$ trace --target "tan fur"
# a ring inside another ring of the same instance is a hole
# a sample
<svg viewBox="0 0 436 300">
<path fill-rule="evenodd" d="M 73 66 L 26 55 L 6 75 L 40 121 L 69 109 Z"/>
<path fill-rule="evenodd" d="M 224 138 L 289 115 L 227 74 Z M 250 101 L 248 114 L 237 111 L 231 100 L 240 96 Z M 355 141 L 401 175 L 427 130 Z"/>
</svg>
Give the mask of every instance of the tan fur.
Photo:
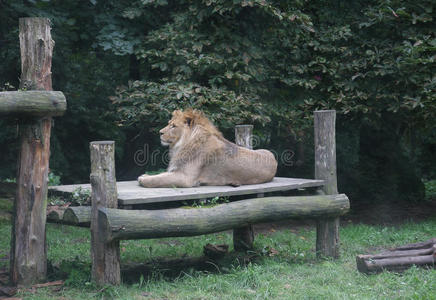
<svg viewBox="0 0 436 300">
<path fill-rule="evenodd" d="M 172 117 L 167 126 L 160 131 L 162 144 L 170 147 L 170 161 L 167 172 L 156 175 L 143 175 L 138 178 L 139 183 L 145 187 L 190 187 L 202 185 L 231 185 L 235 186 L 268 182 L 272 180 L 276 172 L 277 162 L 273 154 L 267 150 L 251 150 L 237 145 L 225 139 L 220 132 L 200 111 L 190 109 L 186 111 L 177 110 L 173 112 Z"/>
</svg>

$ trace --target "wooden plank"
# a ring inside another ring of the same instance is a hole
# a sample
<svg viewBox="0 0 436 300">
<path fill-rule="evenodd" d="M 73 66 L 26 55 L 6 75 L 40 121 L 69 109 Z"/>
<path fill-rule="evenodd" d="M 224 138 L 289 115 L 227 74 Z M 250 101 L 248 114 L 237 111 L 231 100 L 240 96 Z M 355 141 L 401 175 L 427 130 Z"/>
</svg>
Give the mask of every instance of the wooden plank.
<svg viewBox="0 0 436 300">
<path fill-rule="evenodd" d="M 99 230 L 102 238 L 107 242 L 119 240 L 189 236 L 193 236 L 217 232 L 258 223 L 283 220 L 293 218 L 318 218 L 322 216 L 336 216 L 345 214 L 349 209 L 349 200 L 345 194 L 337 195 L 300 196 L 286 197 L 271 197 L 250 199 L 221 204 L 213 207 L 188 209 L 183 208 L 156 210 L 128 210 L 104 208 L 99 209 Z"/>
<path fill-rule="evenodd" d="M 28 116 L 36 117 L 57 116 L 61 116 L 66 111 L 67 105 L 65 97 L 63 93 L 59 91 L 11 91 L 7 92 L 0 92 L 0 115 Z"/>
<path fill-rule="evenodd" d="M 243 185 L 238 187 L 224 186 L 204 186 L 189 188 L 144 188 L 140 186 L 137 181 L 125 181 L 117 182 L 118 200 L 118 205 L 129 205 L 153 203 L 173 201 L 194 200 L 204 198 L 211 198 L 217 196 L 229 196 L 248 195 L 262 193 L 272 192 L 293 190 L 305 188 L 323 186 L 324 180 L 317 180 L 294 178 L 275 177 L 273 181 L 267 183 L 251 185 Z M 83 189 L 90 190 L 90 184 L 81 184 L 77 185 L 73 185 L 53 186 L 48 188 L 53 192 L 71 193 L 79 187 Z"/>
</svg>

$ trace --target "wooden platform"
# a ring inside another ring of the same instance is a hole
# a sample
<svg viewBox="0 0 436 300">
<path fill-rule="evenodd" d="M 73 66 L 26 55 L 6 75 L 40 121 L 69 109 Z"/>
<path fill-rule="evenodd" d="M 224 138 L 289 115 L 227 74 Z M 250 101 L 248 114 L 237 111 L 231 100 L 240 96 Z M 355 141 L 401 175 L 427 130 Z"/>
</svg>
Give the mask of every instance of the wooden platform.
<svg viewBox="0 0 436 300">
<path fill-rule="evenodd" d="M 323 180 L 317 180 L 294 178 L 275 177 L 274 180 L 268 183 L 252 185 L 245 185 L 237 187 L 227 186 L 205 186 L 189 188 L 146 188 L 139 186 L 138 181 L 125 181 L 117 182 L 118 196 L 119 205 L 123 206 L 173 201 L 190 200 L 209 198 L 219 196 L 251 195 L 269 192 L 293 190 L 311 187 L 317 187 L 325 185 Z M 48 187 L 52 191 L 66 193 L 71 193 L 78 188 L 90 190 L 90 184 L 78 184 L 76 185 L 65 185 Z"/>
</svg>

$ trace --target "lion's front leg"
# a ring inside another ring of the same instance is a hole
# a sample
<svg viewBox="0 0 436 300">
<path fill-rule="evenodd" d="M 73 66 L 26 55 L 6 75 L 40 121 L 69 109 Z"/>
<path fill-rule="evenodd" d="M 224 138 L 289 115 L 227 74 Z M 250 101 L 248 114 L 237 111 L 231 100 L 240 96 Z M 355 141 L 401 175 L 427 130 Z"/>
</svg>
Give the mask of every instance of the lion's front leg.
<svg viewBox="0 0 436 300">
<path fill-rule="evenodd" d="M 180 172 L 166 172 L 156 175 L 143 175 L 138 177 L 138 181 L 141 186 L 149 188 L 166 187 L 190 187 L 194 186 L 195 181 L 192 177 Z"/>
</svg>

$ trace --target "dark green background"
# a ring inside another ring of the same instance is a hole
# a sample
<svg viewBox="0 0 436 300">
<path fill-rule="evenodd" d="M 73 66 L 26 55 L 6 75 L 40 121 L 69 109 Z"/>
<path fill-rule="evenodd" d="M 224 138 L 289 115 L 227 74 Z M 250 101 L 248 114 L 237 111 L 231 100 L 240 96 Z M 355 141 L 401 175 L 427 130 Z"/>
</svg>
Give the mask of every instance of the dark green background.
<svg viewBox="0 0 436 300">
<path fill-rule="evenodd" d="M 0 0 L 0 90 L 14 90 L 19 86 L 20 66 L 18 32 L 18 18 L 29 16 L 49 17 L 52 21 L 52 35 L 55 42 L 53 61 L 53 88 L 64 92 L 68 102 L 68 113 L 54 121 L 50 166 L 53 173 L 61 176 L 61 182 L 67 184 L 87 181 L 89 177 L 89 142 L 95 140 L 116 140 L 117 179 L 132 179 L 144 172 L 165 168 L 163 161 L 138 167 L 134 160 L 135 153 L 147 144 L 151 150 L 165 151 L 160 145 L 157 130 L 166 123 L 173 109 L 191 107 L 204 110 L 229 139 L 233 139 L 233 125 L 245 123 L 254 124 L 258 147 L 273 149 L 279 156 L 287 151 L 293 153 L 292 165 L 280 164 L 278 176 L 313 177 L 313 125 L 312 112 L 317 109 L 336 109 L 338 113 L 337 126 L 337 160 L 340 191 L 348 194 L 354 203 L 412 201 L 423 200 L 423 179 L 435 178 L 436 45 L 434 11 L 436 1 L 427 0 L 413 1 L 234 1 L 222 0 L 188 1 L 145 0 L 139 1 L 62 1 L 58 0 L 32 1 Z M 16 177 L 17 120 L 3 118 L 0 122 L 0 179 Z"/>
</svg>

